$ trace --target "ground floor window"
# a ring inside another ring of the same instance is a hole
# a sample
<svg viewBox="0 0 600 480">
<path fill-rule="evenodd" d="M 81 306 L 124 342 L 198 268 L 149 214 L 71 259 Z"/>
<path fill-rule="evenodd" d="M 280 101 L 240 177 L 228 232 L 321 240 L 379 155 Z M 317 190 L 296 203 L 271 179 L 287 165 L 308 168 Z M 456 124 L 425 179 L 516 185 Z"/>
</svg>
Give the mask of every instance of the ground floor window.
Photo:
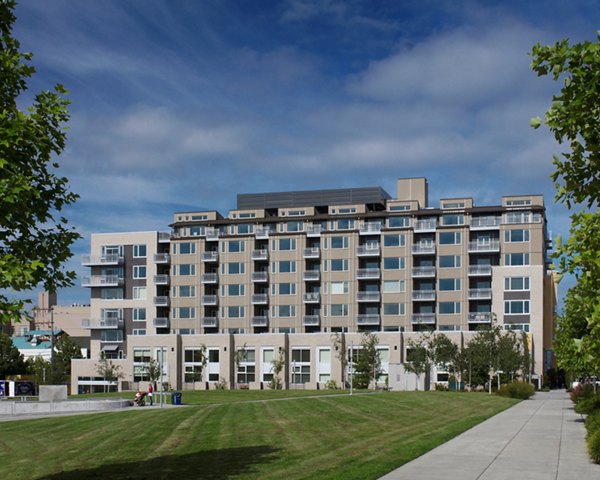
<svg viewBox="0 0 600 480">
<path fill-rule="evenodd" d="M 202 380 L 202 370 L 203 366 L 202 351 L 200 348 L 186 348 L 184 351 L 184 383 L 190 383 L 197 382 Z"/>
<path fill-rule="evenodd" d="M 303 384 L 310 383 L 310 349 L 292 349 L 292 384 Z"/>
<path fill-rule="evenodd" d="M 255 349 L 241 349 L 236 352 L 238 358 L 237 367 L 237 374 L 236 376 L 238 384 L 247 384 L 255 381 L 256 377 L 256 368 Z"/>
</svg>

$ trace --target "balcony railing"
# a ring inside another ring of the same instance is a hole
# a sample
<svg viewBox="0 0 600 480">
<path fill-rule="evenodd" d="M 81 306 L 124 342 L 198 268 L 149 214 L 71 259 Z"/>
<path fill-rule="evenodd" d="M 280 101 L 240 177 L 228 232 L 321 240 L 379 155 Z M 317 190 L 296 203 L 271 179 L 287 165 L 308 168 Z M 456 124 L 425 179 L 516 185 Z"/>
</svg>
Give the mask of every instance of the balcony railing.
<svg viewBox="0 0 600 480">
<path fill-rule="evenodd" d="M 204 327 L 213 328 L 217 327 L 218 322 L 216 316 L 205 316 L 201 318 L 201 326 Z"/>
<path fill-rule="evenodd" d="M 413 290 L 412 293 L 412 297 L 411 297 L 413 301 L 434 301 L 436 297 L 436 293 L 435 290 Z"/>
<path fill-rule="evenodd" d="M 381 232 L 381 223 L 377 222 L 366 222 L 368 223 L 363 223 L 359 228 L 359 234 L 363 235 L 376 234 L 380 234 Z"/>
<path fill-rule="evenodd" d="M 220 233 L 218 229 L 206 229 L 206 241 L 218 241 L 219 239 Z"/>
<path fill-rule="evenodd" d="M 252 304 L 257 305 L 264 305 L 268 303 L 268 294 L 264 293 L 260 293 L 262 294 L 253 294 L 251 298 L 251 300 Z"/>
<path fill-rule="evenodd" d="M 257 283 L 263 283 L 268 281 L 268 272 L 252 272 L 251 275 L 251 281 Z"/>
<path fill-rule="evenodd" d="M 157 253 L 153 255 L 154 263 L 161 264 L 166 264 L 170 262 L 170 255 L 166 253 Z"/>
<path fill-rule="evenodd" d="M 500 242 L 497 240 L 492 240 L 484 242 L 478 241 L 473 241 L 469 242 L 468 249 L 469 252 L 499 252 L 500 248 Z"/>
<path fill-rule="evenodd" d="M 255 233 L 255 238 L 258 239 L 268 239 L 269 237 L 270 229 L 268 228 L 256 228 Z"/>
<path fill-rule="evenodd" d="M 269 256 L 268 251 L 267 249 L 256 249 L 258 250 L 253 250 L 251 253 L 251 259 L 254 261 L 264 261 L 268 260 Z"/>
<path fill-rule="evenodd" d="M 360 314 L 356 316 L 356 321 L 358 325 L 376 325 L 380 324 L 380 315 L 378 314 Z"/>
<path fill-rule="evenodd" d="M 415 277 L 434 277 L 436 274 L 436 267 L 432 266 L 416 266 L 418 267 L 413 267 L 412 272 L 412 276 Z"/>
<path fill-rule="evenodd" d="M 360 279 L 379 279 L 381 274 L 380 273 L 380 269 L 378 268 L 368 268 L 364 269 L 358 269 L 357 272 L 357 278 Z"/>
<path fill-rule="evenodd" d="M 303 326 L 319 326 L 320 324 L 320 315 L 316 314 L 318 315 L 305 315 L 302 320 Z"/>
<path fill-rule="evenodd" d="M 304 293 L 303 296 L 303 302 L 306 303 L 319 303 L 320 301 L 320 294 L 315 292 L 310 292 L 308 293 Z"/>
<path fill-rule="evenodd" d="M 468 299 L 476 300 L 481 299 L 491 299 L 492 297 L 492 292 L 490 288 L 482 288 L 478 289 L 469 289 L 468 292 Z"/>
<path fill-rule="evenodd" d="M 216 295 L 202 295 L 201 300 L 201 304 L 204 305 L 217 305 L 218 303 L 218 296 Z"/>
<path fill-rule="evenodd" d="M 256 327 L 267 327 L 268 325 L 268 316 L 264 315 L 258 315 L 256 316 L 252 316 L 251 319 L 251 326 Z"/>
<path fill-rule="evenodd" d="M 491 323 L 492 319 L 492 313 L 482 312 L 469 312 L 468 317 L 468 323 Z"/>
<path fill-rule="evenodd" d="M 435 324 L 436 320 L 435 314 L 433 313 L 416 313 L 411 315 L 411 322 L 414 324 Z"/>
<path fill-rule="evenodd" d="M 171 238 L 171 234 L 168 232 L 158 232 L 158 242 L 161 243 L 170 243 Z"/>
<path fill-rule="evenodd" d="M 206 273 L 201 275 L 201 283 L 204 284 L 213 284 L 217 283 L 218 279 L 218 274 L 216 273 Z"/>
<path fill-rule="evenodd" d="M 153 298 L 153 302 L 154 306 L 161 307 L 165 307 L 169 306 L 169 297 L 167 296 L 156 296 L 154 297 Z"/>
<path fill-rule="evenodd" d="M 426 254 L 430 255 L 435 254 L 436 250 L 435 244 L 431 243 L 419 243 L 417 244 L 413 244 L 412 247 L 412 253 L 415 254 Z"/>
<path fill-rule="evenodd" d="M 310 248 L 305 248 L 303 251 L 303 258 L 312 259 L 316 259 L 320 258 L 320 248 L 318 247 L 312 247 Z"/>
<path fill-rule="evenodd" d="M 82 266 L 92 266 L 115 265 L 120 265 L 123 261 L 123 257 L 117 254 L 109 254 L 105 255 L 82 255 Z"/>
<path fill-rule="evenodd" d="M 468 268 L 468 275 L 471 276 L 490 276 L 492 273 L 492 266 L 490 265 L 470 265 Z"/>
<path fill-rule="evenodd" d="M 357 247 L 357 256 L 361 257 L 366 256 L 379 256 L 381 253 L 381 249 L 379 244 L 368 244 L 370 245 L 365 245 Z"/>
<path fill-rule="evenodd" d="M 91 276 L 84 276 L 82 280 L 82 287 L 117 287 L 123 284 L 123 278 L 118 275 L 93 275 Z"/>
<path fill-rule="evenodd" d="M 207 251 L 201 253 L 201 261 L 204 262 L 217 262 L 218 260 L 218 252 L 214 251 Z"/>
<path fill-rule="evenodd" d="M 501 218 L 497 217 L 475 217 L 471 219 L 471 229 L 499 229 L 501 222 Z"/>
<path fill-rule="evenodd" d="M 168 285 L 169 283 L 169 275 L 165 274 L 161 274 L 157 275 L 154 275 L 153 281 L 155 285 Z"/>
<path fill-rule="evenodd" d="M 381 298 L 381 296 L 380 292 L 359 291 L 358 293 L 357 291 L 357 302 L 379 302 Z"/>
<path fill-rule="evenodd" d="M 84 329 L 117 329 L 123 326 L 123 319 L 118 318 L 98 319 L 85 319 L 85 318 L 81 320 L 81 327 Z"/>
<path fill-rule="evenodd" d="M 307 237 L 321 237 L 322 227 L 321 225 L 310 225 L 312 226 L 307 226 L 306 231 Z"/>
<path fill-rule="evenodd" d="M 432 232 L 436 230 L 437 225 L 437 221 L 435 220 L 416 220 L 414 223 L 414 231 L 417 232 Z"/>
<path fill-rule="evenodd" d="M 320 279 L 320 271 L 316 270 L 307 270 L 309 271 L 304 271 L 302 275 L 303 279 L 303 281 L 319 281 Z"/>
<path fill-rule="evenodd" d="M 169 328 L 170 324 L 169 323 L 169 318 L 167 317 L 157 317 L 153 319 L 153 327 L 156 328 Z"/>
</svg>

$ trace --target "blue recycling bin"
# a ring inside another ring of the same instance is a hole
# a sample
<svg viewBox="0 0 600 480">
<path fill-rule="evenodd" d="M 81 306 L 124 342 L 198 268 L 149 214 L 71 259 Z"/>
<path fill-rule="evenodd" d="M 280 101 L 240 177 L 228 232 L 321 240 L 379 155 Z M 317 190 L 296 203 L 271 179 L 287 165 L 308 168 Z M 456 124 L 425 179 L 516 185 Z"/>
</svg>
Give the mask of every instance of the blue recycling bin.
<svg viewBox="0 0 600 480">
<path fill-rule="evenodd" d="M 172 392 L 171 399 L 171 403 L 174 405 L 181 405 L 182 403 L 182 393 L 180 392 Z"/>
</svg>

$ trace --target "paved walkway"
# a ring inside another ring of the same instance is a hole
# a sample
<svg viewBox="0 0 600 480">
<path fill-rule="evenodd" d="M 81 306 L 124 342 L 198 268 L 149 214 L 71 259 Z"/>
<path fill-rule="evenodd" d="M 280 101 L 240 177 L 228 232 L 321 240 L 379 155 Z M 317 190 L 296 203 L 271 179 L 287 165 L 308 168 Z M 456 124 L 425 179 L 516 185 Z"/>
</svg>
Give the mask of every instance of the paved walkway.
<svg viewBox="0 0 600 480">
<path fill-rule="evenodd" d="M 524 401 L 480 424 L 446 443 L 384 476 L 381 480 L 431 480 L 457 478 L 464 480 L 547 480 L 600 479 L 600 466 L 591 462 L 587 454 L 585 442 L 585 428 L 580 416 L 574 412 L 572 403 L 565 391 L 539 392 L 532 399 Z"/>
</svg>

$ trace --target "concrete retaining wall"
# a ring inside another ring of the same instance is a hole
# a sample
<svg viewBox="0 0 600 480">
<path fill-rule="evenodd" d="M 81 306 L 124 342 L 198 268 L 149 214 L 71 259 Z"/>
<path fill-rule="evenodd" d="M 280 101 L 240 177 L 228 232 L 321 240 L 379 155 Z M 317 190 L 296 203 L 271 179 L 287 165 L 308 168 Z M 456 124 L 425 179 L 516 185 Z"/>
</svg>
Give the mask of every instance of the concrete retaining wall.
<svg viewBox="0 0 600 480">
<path fill-rule="evenodd" d="M 111 410 L 129 407 L 131 401 L 120 399 L 111 399 L 107 400 L 70 400 L 58 402 L 32 402 L 0 401 L 0 415 L 28 415 L 60 413 L 86 412 Z"/>
</svg>

